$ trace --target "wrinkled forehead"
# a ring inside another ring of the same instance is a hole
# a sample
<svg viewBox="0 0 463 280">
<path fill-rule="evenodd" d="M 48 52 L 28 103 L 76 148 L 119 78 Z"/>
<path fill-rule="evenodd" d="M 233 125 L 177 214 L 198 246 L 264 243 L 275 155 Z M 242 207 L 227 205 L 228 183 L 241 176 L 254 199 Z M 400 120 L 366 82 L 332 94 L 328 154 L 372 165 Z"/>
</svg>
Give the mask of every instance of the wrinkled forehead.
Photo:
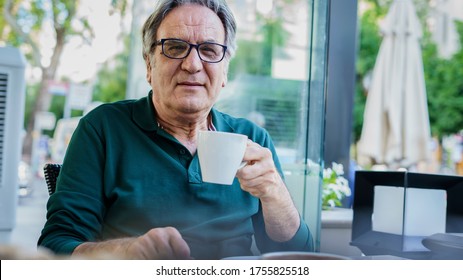
<svg viewBox="0 0 463 280">
<path fill-rule="evenodd" d="M 192 4 L 187 4 L 175 8 L 166 15 L 158 30 L 158 40 L 162 38 L 179 38 L 189 41 L 193 43 L 207 41 L 212 41 L 222 43 L 224 43 L 225 37 L 225 30 L 220 19 L 213 11 L 206 7 Z"/>
</svg>

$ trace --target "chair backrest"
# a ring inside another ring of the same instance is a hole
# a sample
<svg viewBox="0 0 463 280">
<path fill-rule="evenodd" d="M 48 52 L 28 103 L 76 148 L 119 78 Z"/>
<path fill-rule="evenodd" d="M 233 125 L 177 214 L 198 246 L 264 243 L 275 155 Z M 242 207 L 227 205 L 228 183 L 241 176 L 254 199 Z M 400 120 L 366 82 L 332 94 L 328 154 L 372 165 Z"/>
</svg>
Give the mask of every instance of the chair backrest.
<svg viewBox="0 0 463 280">
<path fill-rule="evenodd" d="M 56 188 L 56 182 L 62 165 L 60 164 L 52 163 L 48 163 L 44 165 L 44 173 L 45 179 L 47 186 L 49 195 L 51 195 L 55 192 Z"/>
</svg>

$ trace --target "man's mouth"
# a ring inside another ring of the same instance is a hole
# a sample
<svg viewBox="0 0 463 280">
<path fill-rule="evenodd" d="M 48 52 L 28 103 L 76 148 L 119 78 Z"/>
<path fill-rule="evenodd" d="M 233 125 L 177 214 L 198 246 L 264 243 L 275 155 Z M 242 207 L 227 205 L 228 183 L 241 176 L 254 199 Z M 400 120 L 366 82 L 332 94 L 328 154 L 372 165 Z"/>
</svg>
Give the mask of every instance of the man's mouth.
<svg viewBox="0 0 463 280">
<path fill-rule="evenodd" d="M 184 82 L 180 82 L 179 85 L 186 86 L 202 86 L 202 84 L 197 82 L 190 82 L 186 81 Z"/>
</svg>

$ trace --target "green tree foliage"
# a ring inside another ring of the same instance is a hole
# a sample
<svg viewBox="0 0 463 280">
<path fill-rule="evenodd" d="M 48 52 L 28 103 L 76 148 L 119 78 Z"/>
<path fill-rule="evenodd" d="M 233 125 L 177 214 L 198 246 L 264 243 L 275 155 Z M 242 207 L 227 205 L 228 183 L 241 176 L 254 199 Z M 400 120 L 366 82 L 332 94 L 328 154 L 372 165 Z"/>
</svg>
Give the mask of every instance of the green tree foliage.
<svg viewBox="0 0 463 280">
<path fill-rule="evenodd" d="M 444 59 L 439 57 L 436 45 L 429 40 L 423 47 L 423 59 L 428 100 L 429 115 L 431 125 L 432 133 L 439 138 L 443 136 L 456 133 L 463 129 L 463 50 L 462 48 L 449 59 Z M 463 42 L 463 22 L 457 22 L 457 27 L 460 37 L 460 42 Z"/>
<path fill-rule="evenodd" d="M 79 0 L 42 0 L 30 1 L 8 0 L 0 0 L 0 6 L 2 9 L 2 16 L 0 22 L 0 41 L 13 46 L 20 47 L 31 65 L 40 69 L 42 75 L 37 92 L 32 95 L 35 99 L 27 124 L 27 134 L 24 143 L 23 153 L 30 156 L 32 144 L 32 134 L 35 124 L 35 120 L 34 116 L 39 112 L 44 111 L 48 111 L 52 102 L 52 97 L 48 92 L 48 81 L 55 80 L 57 71 L 66 42 L 73 36 L 78 36 L 84 42 L 90 42 L 94 36 L 93 31 L 86 17 L 78 15 Z M 51 43 L 51 56 L 48 60 L 46 54 L 50 50 L 40 43 L 40 39 L 44 33 L 49 32 L 46 26 L 51 26 L 54 37 Z M 123 13 L 126 7 L 125 0 L 113 0 L 111 3 L 114 10 L 121 9 Z"/>
<path fill-rule="evenodd" d="M 270 76 L 272 69 L 272 62 L 276 51 L 279 47 L 284 46 L 290 34 L 284 27 L 285 19 L 283 15 L 284 7 L 292 5 L 295 0 L 280 0 L 274 2 L 275 7 L 272 9 L 275 11 L 268 15 L 264 15 L 256 13 L 257 22 L 259 25 L 258 32 L 250 39 L 238 40 L 238 49 L 235 57 L 231 62 L 229 68 L 229 79 L 233 80 L 238 73 L 243 73 L 261 76 Z"/>
<path fill-rule="evenodd" d="M 33 116 L 42 111 L 48 111 L 51 101 L 51 96 L 48 92 L 47 85 L 48 81 L 55 79 L 56 73 L 65 44 L 68 38 L 72 35 L 78 35 L 85 39 L 91 38 L 93 35 L 86 18 L 78 18 L 76 14 L 79 1 L 73 0 L 33 1 L 29 2 L 9 0 L 2 1 L 2 13 L 6 23 L 3 29 L 7 29 L 11 32 L 2 33 L 2 40 L 13 46 L 21 47 L 31 65 L 40 68 L 42 73 L 41 80 L 31 114 Z M 44 27 L 47 22 L 52 23 L 54 34 L 54 44 L 49 62 L 46 61 L 44 53 L 48 51 L 40 43 L 41 33 L 46 32 Z M 32 132 L 35 126 L 35 117 L 28 118 L 26 138 L 24 142 L 24 152 L 30 155 L 32 144 Z M 81 24 L 77 28 L 72 24 L 73 20 L 80 21 Z"/>
<path fill-rule="evenodd" d="M 105 63 L 102 68 L 98 73 L 97 81 L 94 87 L 93 92 L 93 99 L 96 101 L 107 102 L 111 102 L 124 99 L 126 92 L 127 79 L 128 75 L 129 45 L 129 37 L 127 36 L 125 40 L 125 47 L 123 52 L 119 54 L 112 60 Z"/>
</svg>

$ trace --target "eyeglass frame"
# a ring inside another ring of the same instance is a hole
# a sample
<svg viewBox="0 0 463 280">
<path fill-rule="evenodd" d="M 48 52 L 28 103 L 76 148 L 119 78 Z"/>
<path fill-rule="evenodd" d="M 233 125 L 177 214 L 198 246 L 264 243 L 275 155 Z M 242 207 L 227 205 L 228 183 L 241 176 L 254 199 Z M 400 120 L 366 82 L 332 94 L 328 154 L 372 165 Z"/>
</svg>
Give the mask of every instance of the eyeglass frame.
<svg viewBox="0 0 463 280">
<path fill-rule="evenodd" d="M 192 48 L 195 48 L 201 61 L 208 63 L 218 63 L 222 61 L 225 57 L 228 46 L 213 42 L 205 42 L 198 44 L 193 44 L 181 39 L 173 38 L 164 38 L 154 42 L 154 46 L 158 46 L 161 45 L 162 54 L 168 58 L 173 59 L 183 59 L 187 57 L 188 57 L 191 52 Z M 186 56 L 180 57 L 172 57 L 167 55 L 164 51 L 164 43 L 169 40 L 176 41 L 184 42 L 190 46 L 188 50 L 185 55 Z M 199 49 L 200 45 L 211 44 L 219 46 L 223 48 L 223 54 L 220 60 L 216 61 L 208 61 L 203 59 L 200 54 Z"/>
</svg>

